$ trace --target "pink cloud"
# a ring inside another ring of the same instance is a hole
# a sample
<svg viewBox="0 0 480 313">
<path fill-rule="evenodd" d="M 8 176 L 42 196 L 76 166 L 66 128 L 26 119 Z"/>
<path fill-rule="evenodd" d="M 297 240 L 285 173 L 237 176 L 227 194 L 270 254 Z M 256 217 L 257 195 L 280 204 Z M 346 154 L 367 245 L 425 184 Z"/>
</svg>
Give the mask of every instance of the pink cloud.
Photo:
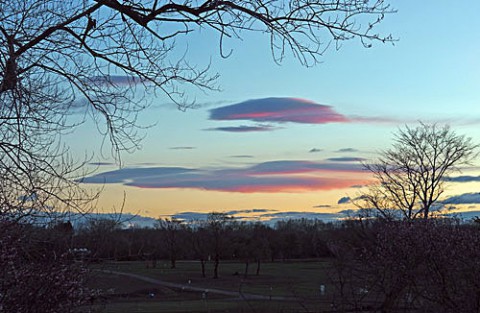
<svg viewBox="0 0 480 313">
<path fill-rule="evenodd" d="M 350 121 L 347 117 L 334 111 L 334 109 L 330 106 L 319 104 L 305 99 L 291 98 L 265 98 L 261 99 L 250 100 L 210 110 L 210 119 L 215 120 L 247 120 L 259 122 L 290 122 L 299 123 L 318 124 L 346 122 Z"/>
<path fill-rule="evenodd" d="M 347 116 L 337 112 L 332 106 L 317 103 L 311 100 L 296 98 L 278 98 L 272 97 L 270 98 L 254 99 L 230 105 L 224 106 L 210 110 L 210 119 L 222 121 L 245 120 L 256 122 L 283 123 L 288 122 L 294 123 L 311 124 L 344 123 L 399 123 L 400 121 L 396 119 L 383 117 Z"/>
<path fill-rule="evenodd" d="M 314 162 L 308 161 L 293 161 L 278 161 L 266 162 L 243 168 L 203 169 L 194 169 L 175 167 L 125 168 L 99 174 L 84 178 L 81 182 L 88 183 L 116 183 L 141 188 L 172 189 L 195 189 L 230 192 L 253 193 L 301 192 L 349 188 L 353 185 L 362 185 L 368 183 L 370 179 L 358 178 L 357 174 L 349 178 L 340 178 L 334 175 L 337 172 L 353 172 L 358 173 L 362 170 L 358 165 L 347 163 Z M 324 171 L 332 172 L 331 176 L 326 176 Z M 319 176 L 315 172 L 322 172 Z"/>
<path fill-rule="evenodd" d="M 251 167 L 250 171 L 252 175 L 279 175 L 298 174 L 318 172 L 333 172 L 364 173 L 363 165 L 358 162 L 353 163 L 339 162 L 333 163 L 321 162 L 290 160 L 292 161 L 279 160 L 281 161 L 276 161 L 264 162 Z"/>
<path fill-rule="evenodd" d="M 275 184 L 249 185 L 238 186 L 228 189 L 220 190 L 224 191 L 246 193 L 296 193 L 315 191 L 322 191 L 349 188 L 352 182 L 360 182 L 365 183 L 369 181 L 351 179 L 347 180 L 328 178 L 318 178 L 314 179 L 300 179 L 289 184 Z"/>
<path fill-rule="evenodd" d="M 270 131 L 274 130 L 279 129 L 278 127 L 268 126 L 270 125 L 265 125 L 247 126 L 243 125 L 241 126 L 220 127 L 204 129 L 210 131 L 236 132 L 259 132 Z"/>
<path fill-rule="evenodd" d="M 150 183 L 140 181 L 127 183 L 124 185 L 146 189 L 191 189 L 226 192 L 251 193 L 297 193 L 326 190 L 330 190 L 350 188 L 352 184 L 366 184 L 370 181 L 363 179 L 346 179 L 324 178 L 300 178 L 268 179 L 249 177 L 247 183 L 234 181 L 231 176 L 230 178 L 225 178 L 217 179 L 215 183 L 209 180 L 197 181 L 191 181 L 186 184 L 180 183 L 173 181 L 167 184 L 155 182 Z M 216 183 L 221 183 L 221 186 Z"/>
</svg>

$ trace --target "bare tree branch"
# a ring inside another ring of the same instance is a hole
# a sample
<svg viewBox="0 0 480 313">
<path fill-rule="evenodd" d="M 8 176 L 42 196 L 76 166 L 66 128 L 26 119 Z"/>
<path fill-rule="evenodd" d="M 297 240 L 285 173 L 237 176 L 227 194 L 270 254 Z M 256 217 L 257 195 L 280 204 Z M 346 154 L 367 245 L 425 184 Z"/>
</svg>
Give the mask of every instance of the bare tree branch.
<svg viewBox="0 0 480 313">
<path fill-rule="evenodd" d="M 432 214 L 432 208 L 444 192 L 445 178 L 453 173 L 460 171 L 460 166 L 468 164 L 478 155 L 476 151 L 480 145 L 473 143 L 471 139 L 462 135 L 458 135 L 447 126 L 440 126 L 436 124 L 421 124 L 414 128 L 406 126 L 395 135 L 394 143 L 391 149 L 381 152 L 377 160 L 371 163 L 367 163 L 363 166 L 372 173 L 377 183 L 370 187 L 368 191 L 359 197 L 358 206 L 366 208 L 374 208 L 385 217 L 388 212 L 402 212 L 404 218 L 408 220 L 416 219 L 419 215 L 426 219 Z"/>
</svg>

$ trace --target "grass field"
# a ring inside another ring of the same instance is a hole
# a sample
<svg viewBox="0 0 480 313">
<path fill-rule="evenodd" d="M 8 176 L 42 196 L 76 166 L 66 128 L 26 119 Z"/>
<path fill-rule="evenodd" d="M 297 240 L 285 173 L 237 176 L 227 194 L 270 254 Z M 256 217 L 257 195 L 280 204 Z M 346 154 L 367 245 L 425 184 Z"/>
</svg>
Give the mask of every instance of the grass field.
<svg viewBox="0 0 480 313">
<path fill-rule="evenodd" d="M 144 262 L 111 262 L 92 266 L 92 274 L 89 280 L 89 287 L 101 290 L 104 297 L 95 307 L 101 312 L 119 313 L 124 312 L 266 312 L 329 312 L 330 308 L 332 287 L 329 283 L 330 261 L 325 259 L 303 261 L 263 263 L 259 277 L 254 274 L 257 265 L 250 267 L 251 272 L 247 278 L 243 277 L 244 263 L 226 262 L 220 264 L 218 280 L 212 278 L 213 268 L 211 264 L 207 264 L 207 278 L 201 278 L 200 263 L 192 261 L 177 262 L 177 269 L 171 269 L 167 261 L 159 261 L 156 268 L 147 267 Z M 166 287 L 156 283 L 147 282 L 137 278 L 106 272 L 111 271 L 134 274 L 179 285 Z M 212 289 L 241 293 L 235 296 L 214 293 Z M 320 295 L 320 285 L 326 285 L 326 295 Z M 264 296 L 263 298 L 252 300 L 251 294 Z M 195 291 L 188 291 L 189 287 L 199 288 Z"/>
</svg>

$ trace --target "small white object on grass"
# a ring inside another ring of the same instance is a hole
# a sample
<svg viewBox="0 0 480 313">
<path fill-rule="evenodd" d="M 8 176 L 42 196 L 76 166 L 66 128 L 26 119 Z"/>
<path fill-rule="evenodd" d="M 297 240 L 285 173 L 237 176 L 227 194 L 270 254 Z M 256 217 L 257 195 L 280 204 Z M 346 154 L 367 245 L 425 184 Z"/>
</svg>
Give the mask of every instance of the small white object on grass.
<svg viewBox="0 0 480 313">
<path fill-rule="evenodd" d="M 323 296 L 325 295 L 326 287 L 325 285 L 321 284 L 319 289 L 320 291 L 320 295 Z"/>
</svg>

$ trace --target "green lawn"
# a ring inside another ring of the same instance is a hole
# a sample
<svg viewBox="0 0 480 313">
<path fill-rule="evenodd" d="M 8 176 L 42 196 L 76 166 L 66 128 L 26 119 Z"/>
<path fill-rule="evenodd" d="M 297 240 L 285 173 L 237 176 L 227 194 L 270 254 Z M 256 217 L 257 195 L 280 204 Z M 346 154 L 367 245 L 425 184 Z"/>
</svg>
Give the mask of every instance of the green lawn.
<svg viewBox="0 0 480 313">
<path fill-rule="evenodd" d="M 235 262 L 225 262 L 220 264 L 218 280 L 212 278 L 213 268 L 212 264 L 207 264 L 207 278 L 201 278 L 200 263 L 189 261 L 177 262 L 177 269 L 170 269 L 167 261 L 159 261 L 156 268 L 148 268 L 144 262 L 109 262 L 91 267 L 96 270 L 111 270 L 136 274 L 165 281 L 209 289 L 218 289 L 270 296 L 297 297 L 296 301 L 244 300 L 227 296 L 210 294 L 204 299 L 201 292 L 187 292 L 178 288 L 168 288 L 149 283 L 133 278 L 93 271 L 89 283 L 91 287 L 101 290 L 105 296 L 100 307 L 102 312 L 118 313 L 123 312 L 296 312 L 313 312 L 328 311 L 330 307 L 332 286 L 329 284 L 330 260 L 326 259 L 304 261 L 263 263 L 259 277 L 255 275 L 256 265 L 250 265 L 250 274 L 247 278 L 243 278 L 244 264 Z M 327 295 L 320 296 L 319 288 L 321 284 L 326 285 Z M 240 275 L 234 275 L 237 271 Z"/>
</svg>

